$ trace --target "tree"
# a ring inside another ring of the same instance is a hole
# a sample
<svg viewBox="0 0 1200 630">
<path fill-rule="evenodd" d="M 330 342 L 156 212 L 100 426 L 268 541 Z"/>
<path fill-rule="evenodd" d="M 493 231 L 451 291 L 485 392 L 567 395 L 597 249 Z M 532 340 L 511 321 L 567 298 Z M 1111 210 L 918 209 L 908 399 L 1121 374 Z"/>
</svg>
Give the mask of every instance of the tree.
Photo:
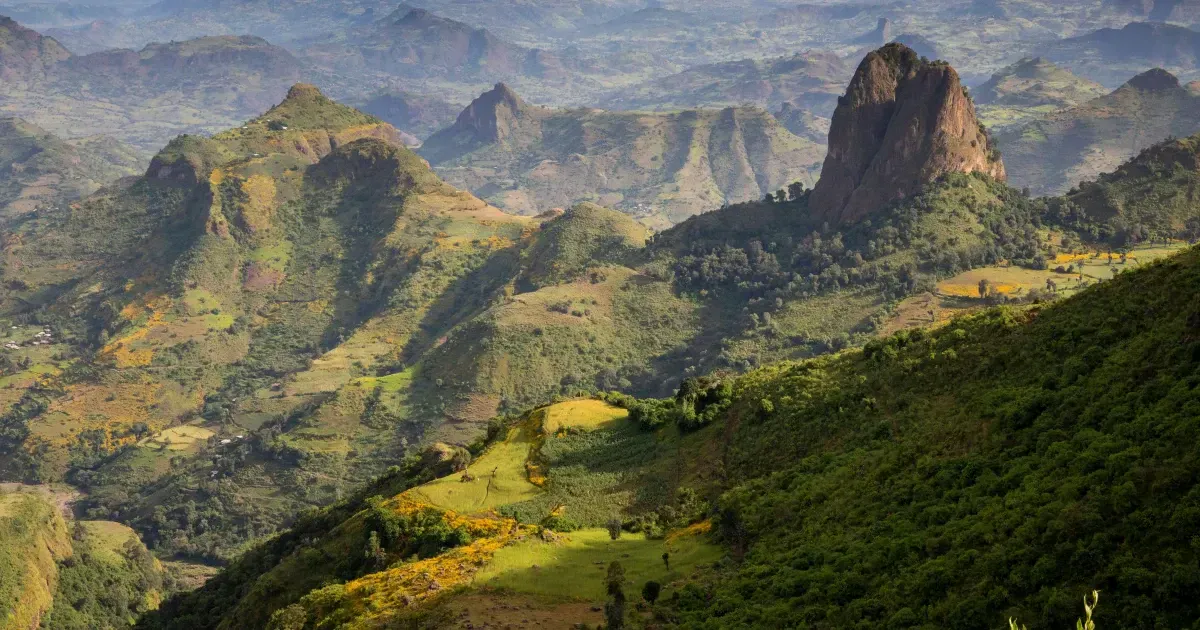
<svg viewBox="0 0 1200 630">
<path fill-rule="evenodd" d="M 285 608 L 278 610 L 271 616 L 267 630 L 303 630 L 308 621 L 307 613 L 301 605 L 297 604 L 293 604 Z"/>
<path fill-rule="evenodd" d="M 622 524 L 620 520 L 614 517 L 609 519 L 606 524 L 607 529 L 611 539 L 616 540 L 620 538 L 622 531 Z"/>
<path fill-rule="evenodd" d="M 386 564 L 386 553 L 380 544 L 378 533 L 373 530 L 370 533 L 364 553 L 367 563 L 377 569 L 382 569 Z"/>
<path fill-rule="evenodd" d="M 642 595 L 645 600 L 652 605 L 654 604 L 661 594 L 661 585 L 655 581 L 647 581 L 643 587 L 642 591 Z"/>
<path fill-rule="evenodd" d="M 788 186 L 788 191 L 790 199 L 793 201 L 799 200 L 805 191 L 805 185 L 801 182 L 794 182 Z"/>
<path fill-rule="evenodd" d="M 606 591 L 609 597 L 605 607 L 605 614 L 608 630 L 622 630 L 625 626 L 625 614 L 626 600 L 623 588 L 625 577 L 625 572 L 620 562 L 614 561 L 609 565 L 605 581 Z"/>
</svg>

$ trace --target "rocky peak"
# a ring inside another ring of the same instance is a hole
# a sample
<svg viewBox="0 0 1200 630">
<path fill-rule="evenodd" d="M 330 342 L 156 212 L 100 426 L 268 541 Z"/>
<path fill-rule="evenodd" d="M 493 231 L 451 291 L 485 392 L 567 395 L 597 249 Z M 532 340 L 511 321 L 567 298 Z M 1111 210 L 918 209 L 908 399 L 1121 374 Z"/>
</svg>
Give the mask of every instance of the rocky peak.
<svg viewBox="0 0 1200 630">
<path fill-rule="evenodd" d="M 1124 84 L 1123 89 L 1133 89 L 1145 92 L 1151 92 L 1174 91 L 1183 88 L 1176 76 L 1161 68 L 1155 68 L 1137 75 Z"/>
<path fill-rule="evenodd" d="M 493 89 L 483 94 L 470 104 L 459 116 L 454 126 L 461 132 L 469 132 L 479 141 L 485 143 L 500 142 L 507 138 L 514 124 L 525 115 L 527 106 L 523 99 L 504 83 L 497 83 Z"/>
<path fill-rule="evenodd" d="M 858 38 L 855 42 L 862 44 L 879 45 L 890 41 L 893 36 L 893 22 L 889 19 L 885 17 L 879 18 L 875 29 L 866 33 Z"/>
<path fill-rule="evenodd" d="M 845 95 L 840 98 L 831 125 L 827 154 L 822 173 L 809 201 L 812 212 L 833 223 L 855 221 L 877 211 L 893 201 L 911 195 L 926 184 L 949 172 L 981 172 L 1003 180 L 1005 169 L 988 136 L 976 118 L 974 106 L 955 70 L 946 63 L 923 61 L 914 50 L 899 44 L 890 44 L 868 54 L 859 66 Z"/>
</svg>

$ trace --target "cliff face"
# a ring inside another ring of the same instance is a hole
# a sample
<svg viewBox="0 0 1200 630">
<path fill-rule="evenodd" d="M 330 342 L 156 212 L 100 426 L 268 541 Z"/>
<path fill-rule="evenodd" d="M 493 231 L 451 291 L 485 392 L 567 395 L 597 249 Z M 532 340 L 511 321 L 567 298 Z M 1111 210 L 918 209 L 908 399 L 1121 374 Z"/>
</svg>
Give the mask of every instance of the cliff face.
<svg viewBox="0 0 1200 630">
<path fill-rule="evenodd" d="M 890 44 L 865 56 L 844 96 L 839 101 L 830 130 L 827 155 L 821 177 L 812 194 L 810 206 L 814 213 L 834 223 L 859 220 L 895 200 L 909 195 L 937 177 L 950 172 L 982 172 L 1002 180 L 1005 176 L 1004 167 L 976 118 L 974 105 L 963 89 L 956 71 L 946 64 L 922 62 L 915 52 L 900 44 Z"/>
</svg>

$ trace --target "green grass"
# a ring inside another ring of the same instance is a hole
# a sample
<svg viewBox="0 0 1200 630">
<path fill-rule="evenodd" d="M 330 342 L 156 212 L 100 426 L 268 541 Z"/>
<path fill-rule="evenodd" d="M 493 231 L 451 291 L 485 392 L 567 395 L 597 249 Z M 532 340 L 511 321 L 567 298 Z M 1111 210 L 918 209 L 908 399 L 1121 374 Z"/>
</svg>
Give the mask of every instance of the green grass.
<svg viewBox="0 0 1200 630">
<path fill-rule="evenodd" d="M 525 466 L 530 456 L 530 451 L 542 440 L 540 424 L 532 421 L 526 421 L 509 431 L 508 437 L 492 446 L 468 467 L 465 473 L 475 479 L 471 481 L 462 482 L 463 473 L 457 473 L 420 486 L 412 492 L 438 507 L 464 513 L 469 513 L 527 500 L 540 494 L 541 490 L 529 481 Z"/>
<path fill-rule="evenodd" d="M 625 534 L 613 541 L 606 530 L 597 528 L 577 531 L 563 536 L 560 542 L 545 542 L 535 539 L 500 549 L 491 561 L 475 577 L 473 585 L 565 599 L 581 599 L 600 601 L 605 598 L 604 576 L 610 561 L 620 562 L 626 572 L 626 595 L 635 599 L 645 581 L 654 580 L 666 585 L 720 559 L 724 553 L 720 547 L 707 543 L 704 536 L 681 536 L 665 540 L 650 540 L 639 534 Z M 670 569 L 661 560 L 664 552 L 669 553 Z"/>
<path fill-rule="evenodd" d="M 546 408 L 543 423 L 543 429 L 545 433 L 552 435 L 564 429 L 573 428 L 589 430 L 607 427 L 628 416 L 628 411 L 611 405 L 603 401 L 592 399 L 584 399 L 556 404 Z"/>
<path fill-rule="evenodd" d="M 135 532 L 129 527 L 119 523 L 108 521 L 86 521 L 79 524 L 86 530 L 91 553 L 104 562 L 117 566 L 121 566 L 125 563 L 124 546 L 131 540 L 140 540 Z"/>
</svg>

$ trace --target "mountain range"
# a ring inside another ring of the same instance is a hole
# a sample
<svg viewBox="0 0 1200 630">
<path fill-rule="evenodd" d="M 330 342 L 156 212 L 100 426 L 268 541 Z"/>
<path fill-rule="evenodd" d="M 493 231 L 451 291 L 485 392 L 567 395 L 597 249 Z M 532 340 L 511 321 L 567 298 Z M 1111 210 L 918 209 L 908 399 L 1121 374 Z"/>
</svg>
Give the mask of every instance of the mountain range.
<svg viewBox="0 0 1200 630">
<path fill-rule="evenodd" d="M 1188 136 L 1200 131 L 1200 97 L 1189 87 L 1181 85 L 1177 78 L 1164 70 L 1156 69 L 1137 75 L 1112 93 L 1063 110 L 1050 113 L 1004 130 L 996 136 L 1010 169 L 1013 185 L 1028 188 L 1036 194 L 1060 194 L 1079 182 L 1113 170 L 1142 150 L 1166 138 Z"/>
<path fill-rule="evenodd" d="M 360 378 L 361 413 L 350 385 L 274 428 L 210 444 L 212 458 L 189 472 L 218 478 L 197 495 L 193 515 L 182 501 L 164 505 L 157 523 L 140 522 L 152 540 L 203 538 L 219 514 L 202 503 L 206 492 L 221 495 L 223 507 L 262 479 L 264 452 L 313 470 L 324 460 L 285 449 L 322 436 L 326 459 L 357 412 L 365 422 L 399 408 L 386 406 L 409 389 L 403 404 L 413 422 L 421 389 L 413 385 L 437 375 L 436 388 L 466 395 L 432 434 L 436 442 L 323 511 L 306 514 L 289 530 L 254 547 L 201 589 L 166 602 L 142 628 L 470 626 L 478 624 L 611 623 L 628 615 L 647 622 L 684 627 L 985 627 L 1015 618 L 1048 627 L 1064 625 L 1080 614 L 1077 594 L 1099 588 L 1086 614 L 1120 627 L 1138 627 L 1149 616 L 1175 626 L 1196 615 L 1189 588 L 1144 591 L 1136 576 L 1172 575 L 1189 584 L 1194 577 L 1188 526 L 1195 516 L 1190 383 L 1197 367 L 1193 289 L 1200 283 L 1200 258 L 1193 250 L 1158 263 L 1137 262 L 1200 224 L 1180 174 L 1197 161 L 1197 138 L 1160 145 L 1074 195 L 1037 200 L 1010 188 L 1001 179 L 1005 169 L 979 126 L 969 96 L 946 63 L 929 62 L 901 44 L 871 52 L 861 63 L 831 122 L 826 173 L 812 192 L 797 188 L 787 199 L 739 204 L 684 221 L 652 239 L 626 216 L 584 203 L 561 214 L 521 222 L 528 246 L 479 268 L 470 281 L 497 280 L 497 300 L 488 308 L 468 297 L 441 302 L 485 309 L 459 322 L 425 357 Z M 930 281 L 964 272 L 1050 279 L 1023 303 L 984 275 L 976 302 L 1010 301 L 932 329 L 878 336 L 866 326 L 862 349 L 738 372 L 734 359 L 750 347 L 777 359 L 824 332 L 818 328 L 862 293 L 902 303 L 919 296 Z M 652 371 L 599 372 L 596 386 L 625 391 L 578 396 L 593 351 L 624 364 L 650 338 L 663 342 Z M 455 441 L 489 385 L 516 386 L 504 394 L 528 410 L 496 417 L 478 442 Z M 238 425 L 248 420 L 239 410 L 284 398 L 312 377 L 288 378 L 227 407 Z M 560 400 L 531 408 L 531 384 L 566 373 Z M 720 339 L 726 371 L 708 369 L 695 351 Z M 494 136 L 506 134 L 514 120 L 464 116 Z M 609 334 L 654 324 L 642 342 L 622 347 Z M 1145 190 L 1177 190 L 1167 212 Z M 1105 268 L 1095 247 L 1125 247 Z M 742 309 L 746 328 L 714 328 Z M 1086 273 L 1101 286 L 1059 287 Z M 890 186 L 899 172 L 912 178 L 898 196 Z M 1048 260 L 1070 261 L 1072 271 L 1046 269 Z M 362 178 L 349 163 L 335 169 L 342 177 Z M 441 224 L 446 235 L 461 234 L 453 219 Z M 798 313 L 816 311 L 797 331 Z"/>
<path fill-rule="evenodd" d="M 105 133 L 145 151 L 152 151 L 172 136 L 184 131 L 210 130 L 234 125 L 271 105 L 301 76 L 301 64 L 291 53 L 260 38 L 248 36 L 208 37 L 166 44 L 151 44 L 139 51 L 112 50 L 85 55 L 73 55 L 54 40 L 9 21 L 0 25 L 0 72 L 7 79 L 0 95 L 0 112 L 18 116 L 67 139 Z"/>
<path fill-rule="evenodd" d="M 1131 19 L 1189 21 L 1190 2 L 949 2 L 768 6 L 749 0 L 702 6 L 617 0 L 466 0 L 434 7 L 298 0 L 166 0 L 94 26 L 95 43 L 175 31 L 224 34 L 80 54 L 11 20 L 0 22 L 0 113 L 0 165 L 0 629 L 137 627 L 143 630 L 265 628 L 683 627 L 1065 627 L 1083 613 L 1103 628 L 1185 627 L 1196 618 L 1194 401 L 1198 371 L 1199 205 L 1200 125 L 1184 26 Z M 938 55 L 970 59 L 967 79 Z M 79 27 L 65 5 L 54 10 L 67 31 Z"/>
<path fill-rule="evenodd" d="M 1130 77 L 1149 68 L 1160 67 L 1184 77 L 1193 78 L 1197 77 L 1197 61 L 1200 56 L 1200 33 L 1179 25 L 1156 22 L 1132 22 L 1120 28 L 1105 28 L 1076 37 L 1056 41 L 1042 49 L 1039 54 L 1049 60 L 1064 66 L 1073 72 L 1111 87 L 1119 86 Z"/>
<path fill-rule="evenodd" d="M 703 211 L 729 203 L 756 200 L 798 181 L 811 187 L 822 151 L 819 144 L 790 134 L 767 111 L 752 107 L 684 111 L 667 114 L 609 112 L 595 109 L 557 110 L 530 105 L 503 83 L 498 85 L 464 110 L 453 125 L 430 136 L 419 151 L 448 182 L 470 190 L 510 212 L 531 215 L 588 201 L 622 210 L 656 227 L 665 227 Z"/>
</svg>

